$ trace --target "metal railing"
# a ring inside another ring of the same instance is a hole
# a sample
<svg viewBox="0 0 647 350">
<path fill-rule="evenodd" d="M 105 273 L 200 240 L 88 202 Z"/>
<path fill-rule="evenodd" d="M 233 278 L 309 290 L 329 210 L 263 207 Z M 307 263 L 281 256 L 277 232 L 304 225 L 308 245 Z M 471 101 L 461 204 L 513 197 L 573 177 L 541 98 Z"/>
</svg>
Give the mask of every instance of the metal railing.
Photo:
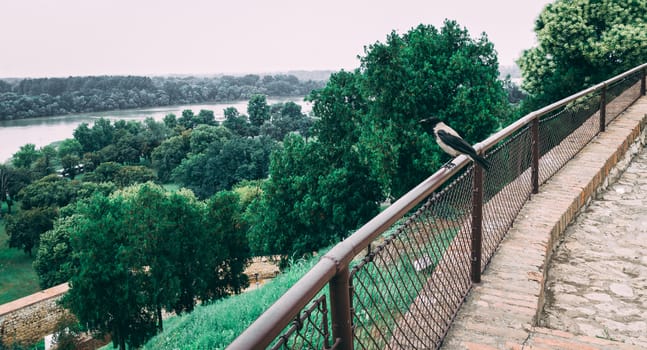
<svg viewBox="0 0 647 350">
<path fill-rule="evenodd" d="M 451 169 L 443 168 L 432 175 L 323 256 L 318 263 L 230 345 L 228 349 L 373 349 L 396 348 L 438 348 L 472 285 L 480 281 L 481 272 L 489 261 L 523 205 L 542 183 L 555 173 L 612 120 L 645 93 L 646 63 L 615 77 L 527 115 L 476 145 L 475 149 L 489 159 L 493 166 L 485 174 L 464 156 L 457 157 Z"/>
</svg>

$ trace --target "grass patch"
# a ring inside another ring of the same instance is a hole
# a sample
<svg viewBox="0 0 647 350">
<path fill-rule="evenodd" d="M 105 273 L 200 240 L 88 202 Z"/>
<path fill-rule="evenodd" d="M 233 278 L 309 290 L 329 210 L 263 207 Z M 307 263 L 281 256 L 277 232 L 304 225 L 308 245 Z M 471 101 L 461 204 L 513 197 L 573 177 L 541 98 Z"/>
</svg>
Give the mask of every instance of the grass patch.
<svg viewBox="0 0 647 350">
<path fill-rule="evenodd" d="M 407 311 L 419 292 L 424 286 L 433 270 L 457 233 L 456 229 L 449 229 L 424 246 L 419 248 L 414 252 L 405 249 L 394 259 L 387 258 L 367 264 L 363 270 L 355 276 L 356 295 L 354 300 L 356 315 L 358 342 L 368 343 L 382 347 L 386 345 L 381 343 L 391 338 L 394 325 Z M 168 319 L 164 324 L 165 331 L 152 338 L 142 349 L 224 349 L 271 305 L 319 261 L 319 256 L 308 260 L 299 262 L 273 280 L 258 289 L 224 299 L 209 305 L 198 306 L 193 313 Z M 318 345 L 319 334 L 308 328 L 298 332 Z M 417 271 L 413 265 L 414 260 L 427 257 L 430 266 L 422 271 Z M 377 329 L 386 329 L 383 339 L 371 340 Z M 402 278 L 391 279 L 384 273 L 385 269 L 389 269 Z M 312 318 L 315 324 L 321 324 L 320 314 L 314 314 Z M 394 228 L 383 234 L 384 238 L 393 235 Z M 358 256 L 352 265 L 358 264 L 362 257 Z M 319 292 L 328 295 L 328 287 Z M 403 283 L 408 286 L 404 289 L 398 288 Z M 390 247 L 397 250 L 402 247 Z"/>
<path fill-rule="evenodd" d="M 187 315 L 173 317 L 164 322 L 164 332 L 159 334 L 150 340 L 142 349 L 224 349 L 241 333 L 319 261 L 319 256 L 307 260 L 297 262 L 291 268 L 259 288 L 242 294 L 217 301 L 212 304 L 197 307 L 193 312 Z"/>
<path fill-rule="evenodd" d="M 41 290 L 38 281 L 37 275 L 32 265 L 34 257 L 30 257 L 19 249 L 9 248 L 8 243 L 9 238 L 5 232 L 4 221 L 0 219 L 0 305 L 34 293 Z"/>
</svg>

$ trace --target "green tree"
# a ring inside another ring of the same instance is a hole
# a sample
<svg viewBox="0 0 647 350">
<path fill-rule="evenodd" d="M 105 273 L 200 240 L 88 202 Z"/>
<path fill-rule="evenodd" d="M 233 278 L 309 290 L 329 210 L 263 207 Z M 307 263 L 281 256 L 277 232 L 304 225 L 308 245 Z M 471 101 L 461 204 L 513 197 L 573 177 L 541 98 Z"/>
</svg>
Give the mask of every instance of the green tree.
<svg viewBox="0 0 647 350">
<path fill-rule="evenodd" d="M 233 137 L 232 133 L 227 128 L 208 125 L 199 125 L 191 131 L 189 141 L 191 153 L 196 154 L 202 153 L 214 142 L 218 142 L 221 144 L 225 142 Z"/>
<path fill-rule="evenodd" d="M 135 263 L 136 249 L 128 242 L 131 234 L 138 236 L 142 233 L 127 228 L 126 221 L 130 219 L 132 209 L 124 205 L 122 196 L 106 197 L 98 195 L 77 208 L 78 224 L 70 238 L 73 254 L 73 259 L 79 262 L 70 279 L 70 291 L 63 297 L 63 302 L 77 317 L 81 323 L 87 325 L 89 329 L 101 334 L 110 333 L 115 346 L 125 350 L 127 344 L 135 348 L 155 333 L 156 327 L 155 314 L 147 308 L 149 304 L 146 296 L 142 294 L 142 286 L 147 278 L 144 267 Z"/>
<path fill-rule="evenodd" d="M 83 154 L 83 147 L 79 141 L 73 138 L 69 138 L 62 141 L 58 146 L 58 156 L 61 158 L 65 156 L 70 155 L 81 157 Z"/>
<path fill-rule="evenodd" d="M 122 166 L 117 172 L 115 177 L 111 180 L 118 186 L 123 187 L 130 186 L 135 184 L 158 180 L 154 173 L 151 169 L 144 166 Z"/>
<path fill-rule="evenodd" d="M 345 155 L 318 142 L 306 142 L 300 135 L 290 134 L 284 141 L 282 150 L 273 153 L 270 168 L 270 177 L 263 185 L 263 194 L 247 208 L 247 219 L 250 223 L 249 240 L 255 255 L 279 254 L 285 257 L 309 254 L 342 238 L 376 214 L 381 193 L 378 183 L 371 178 L 368 167 L 361 165 L 356 153 L 350 152 Z M 284 264 L 289 259 L 282 259 Z"/>
<path fill-rule="evenodd" d="M 106 162 L 100 164 L 94 171 L 86 174 L 83 180 L 98 183 L 108 182 L 113 183 L 119 187 L 124 187 L 139 183 L 143 183 L 156 180 L 157 178 L 151 169 L 143 166 L 132 166 L 124 165 L 114 162 Z"/>
<path fill-rule="evenodd" d="M 34 144 L 26 144 L 21 146 L 18 152 L 14 153 L 12 159 L 12 163 L 15 167 L 20 168 L 26 168 L 26 169 L 30 168 L 33 163 L 38 159 L 39 155 Z"/>
<path fill-rule="evenodd" d="M 223 142 L 219 139 L 211 143 L 203 153 L 191 154 L 173 171 L 173 180 L 192 190 L 201 198 L 206 198 L 222 190 L 228 190 L 239 181 L 261 179 L 266 177 L 268 173 L 270 154 L 274 148 L 275 142 L 268 138 L 263 137 L 257 138 L 233 137 Z"/>
<path fill-rule="evenodd" d="M 30 174 L 29 170 L 22 168 L 15 168 L 9 165 L 0 164 L 0 203 L 4 201 L 7 205 L 7 213 L 11 215 L 11 209 L 19 191 L 31 182 Z"/>
<path fill-rule="evenodd" d="M 55 165 L 57 154 L 56 150 L 53 146 L 49 145 L 44 147 L 43 147 L 38 150 L 38 157 L 35 161 L 31 166 L 32 170 L 32 175 L 34 178 L 38 178 L 46 176 L 52 174 L 56 172 Z"/>
<path fill-rule="evenodd" d="M 174 129 L 178 124 L 176 115 L 172 113 L 170 113 L 166 115 L 163 120 L 164 124 L 170 129 Z"/>
<path fill-rule="evenodd" d="M 160 186 L 149 183 L 130 187 L 112 194 L 108 197 L 98 194 L 87 201 L 77 203 L 73 216 L 74 230 L 69 232 L 74 266 L 70 282 L 71 288 L 63 303 L 70 308 L 80 321 L 94 331 L 111 333 L 114 344 L 123 349 L 128 345 L 135 348 L 163 327 L 161 316 L 162 308 L 180 313 L 193 310 L 197 299 L 207 302 L 239 291 L 246 286 L 246 280 L 242 273 L 248 254 L 244 237 L 244 225 L 237 210 L 238 198 L 232 194 L 225 194 L 210 201 L 209 209 L 188 190 L 167 192 Z"/>
<path fill-rule="evenodd" d="M 119 130 L 115 132 L 114 143 L 109 146 L 114 146 L 116 153 L 115 161 L 124 164 L 139 164 L 142 155 L 144 146 L 143 138 L 125 130 Z"/>
<path fill-rule="evenodd" d="M 94 122 L 94 123 L 91 129 L 87 123 L 81 123 L 73 132 L 74 137 L 82 146 L 84 152 L 90 152 L 97 151 L 111 144 L 112 144 L 114 135 L 115 128 L 108 119 L 101 118 Z"/>
<path fill-rule="evenodd" d="M 266 96 L 257 94 L 251 97 L 248 103 L 247 112 L 249 116 L 249 120 L 252 126 L 258 129 L 264 123 L 270 119 L 269 106 L 267 103 Z"/>
<path fill-rule="evenodd" d="M 41 235 L 36 258 L 33 264 L 35 270 L 38 275 L 41 288 L 45 289 L 68 281 L 71 277 L 76 264 L 73 261 L 72 248 L 70 244 L 70 237 L 78 224 L 76 215 L 68 217 L 63 217 L 54 222 L 53 229 L 46 232 Z"/>
<path fill-rule="evenodd" d="M 109 119 L 101 118 L 94 122 L 92 129 L 92 142 L 96 145 L 96 149 L 100 149 L 109 145 L 113 143 L 114 134 L 115 128 L 111 123 Z"/>
<path fill-rule="evenodd" d="M 21 200 L 21 207 L 26 210 L 38 207 L 48 207 L 52 206 L 61 207 L 70 203 L 76 196 L 79 185 L 79 181 L 72 181 L 60 177 L 56 175 L 50 175 L 40 179 L 21 189 L 17 196 L 18 199 Z"/>
<path fill-rule="evenodd" d="M 225 119 L 222 125 L 236 134 L 240 136 L 248 136 L 252 135 L 251 130 L 251 126 L 248 121 L 246 116 L 239 113 L 235 107 L 229 107 L 224 110 Z"/>
<path fill-rule="evenodd" d="M 81 160 L 83 150 L 82 146 L 78 140 L 71 138 L 73 139 L 67 139 L 61 142 L 58 147 L 58 156 L 61 162 L 63 169 L 63 173 L 67 175 L 71 179 L 73 179 L 79 171 L 78 166 Z"/>
<path fill-rule="evenodd" d="M 251 251 L 246 237 L 247 225 L 244 219 L 239 197 L 236 192 L 222 191 L 212 196 L 207 202 L 207 225 L 210 229 L 208 236 L 214 244 L 219 246 L 221 256 L 213 255 L 207 257 L 215 260 L 209 265 L 216 266 L 220 273 L 217 279 L 207 275 L 208 287 L 205 293 L 200 294 L 201 300 L 214 300 L 230 294 L 239 294 L 249 285 L 248 277 L 243 273 L 248 263 Z"/>
<path fill-rule="evenodd" d="M 278 104 L 272 106 L 273 110 L 276 106 L 276 112 L 272 113 L 271 122 L 263 124 L 260 131 L 261 135 L 265 135 L 281 142 L 285 136 L 290 132 L 299 132 L 302 136 L 307 137 L 309 134 L 309 128 L 313 123 L 311 119 L 301 112 L 301 106 L 293 102 L 288 102 L 284 103 Z"/>
<path fill-rule="evenodd" d="M 181 116 L 178 120 L 178 124 L 184 128 L 185 129 L 191 129 L 195 126 L 197 121 L 194 112 L 191 110 L 187 109 L 182 111 L 182 115 Z"/>
<path fill-rule="evenodd" d="M 169 138 L 171 134 L 171 129 L 164 123 L 155 121 L 153 118 L 147 117 L 144 122 L 144 128 L 140 134 L 141 140 L 141 155 L 149 162 L 151 162 L 151 155 L 153 150 L 157 147 L 165 140 Z"/>
<path fill-rule="evenodd" d="M 525 51 L 518 62 L 522 71 L 524 89 L 531 96 L 525 106 L 525 112 L 553 102 L 642 63 L 647 55 L 647 2 L 643 0 L 637 1 L 603 0 L 592 1 L 582 0 L 567 1 L 558 0 L 546 6 L 539 16 L 535 24 L 538 46 Z"/>
<path fill-rule="evenodd" d="M 216 125 L 218 124 L 216 120 L 215 119 L 214 112 L 211 110 L 207 110 L 201 109 L 198 114 L 195 118 L 195 121 L 196 125 L 204 124 L 209 125 Z"/>
<path fill-rule="evenodd" d="M 423 133 L 417 121 L 435 114 L 459 131 L 470 142 L 480 141 L 497 129 L 502 121 L 507 121 L 510 110 L 502 84 L 498 79 L 498 63 L 494 47 L 484 34 L 479 39 L 472 39 L 466 29 L 462 28 L 454 21 L 446 21 L 441 29 L 428 25 L 420 25 L 403 35 L 392 32 L 384 43 L 378 42 L 367 47 L 365 56 L 361 58 L 361 90 L 367 105 L 367 112 L 363 119 L 361 142 L 366 156 L 372 163 L 373 175 L 380 180 L 387 193 L 396 198 L 405 193 L 421 181 L 439 166 L 438 149 L 429 136 Z"/>
<path fill-rule="evenodd" d="M 51 229 L 54 218 L 57 216 L 57 211 L 51 207 L 35 208 L 26 210 L 22 210 L 15 214 L 5 216 L 5 226 L 6 232 L 9 236 L 9 247 L 21 249 L 31 257 L 33 248 L 38 245 L 41 234 Z"/>
<path fill-rule="evenodd" d="M 177 167 L 190 151 L 190 143 L 189 134 L 183 132 L 183 134 L 169 138 L 163 142 L 158 147 L 154 149 L 151 155 L 153 168 L 157 170 L 157 175 L 161 182 L 167 182 L 170 180 L 172 171 Z"/>
</svg>

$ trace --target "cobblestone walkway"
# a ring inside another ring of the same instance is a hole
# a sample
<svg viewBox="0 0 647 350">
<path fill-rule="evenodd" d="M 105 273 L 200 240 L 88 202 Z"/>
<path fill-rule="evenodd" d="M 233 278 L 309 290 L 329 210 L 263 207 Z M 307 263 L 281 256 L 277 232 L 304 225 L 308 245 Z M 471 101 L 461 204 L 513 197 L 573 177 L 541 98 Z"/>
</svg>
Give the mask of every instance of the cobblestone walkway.
<svg viewBox="0 0 647 350">
<path fill-rule="evenodd" d="M 642 97 L 608 126 L 607 131 L 600 134 L 540 188 L 539 192 L 526 203 L 482 276 L 482 283 L 473 286 L 448 333 L 441 350 L 547 350 L 551 349 L 608 350 L 616 349 L 647 350 L 647 152 L 644 147 L 647 130 L 647 97 Z M 586 232 L 578 232 L 579 227 L 587 227 Z M 606 191 L 598 190 L 610 184 Z"/>
<path fill-rule="evenodd" d="M 647 152 L 643 148 L 620 178 L 596 199 L 590 205 L 565 232 L 563 238 L 549 265 L 546 287 L 546 303 L 539 324 L 552 329 L 558 329 L 576 334 L 618 341 L 647 348 Z"/>
</svg>

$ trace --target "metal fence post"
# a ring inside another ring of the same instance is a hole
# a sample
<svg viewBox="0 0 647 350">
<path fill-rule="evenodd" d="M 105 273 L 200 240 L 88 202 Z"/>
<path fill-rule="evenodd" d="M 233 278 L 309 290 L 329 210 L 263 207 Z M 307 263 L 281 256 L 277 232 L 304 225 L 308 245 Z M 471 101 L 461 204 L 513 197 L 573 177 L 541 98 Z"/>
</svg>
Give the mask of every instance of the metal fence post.
<svg viewBox="0 0 647 350">
<path fill-rule="evenodd" d="M 471 241 L 471 279 L 473 283 L 481 283 L 481 268 L 482 246 L 482 221 L 483 193 L 483 168 L 474 162 L 473 194 L 472 199 L 472 215 L 471 228 L 472 234 Z"/>
<path fill-rule="evenodd" d="M 531 127 L 531 176 L 532 194 L 537 194 L 539 187 L 539 135 L 539 116 L 533 119 Z"/>
<path fill-rule="evenodd" d="M 604 132 L 606 128 L 606 83 L 602 88 L 601 90 L 600 97 L 601 98 L 600 103 L 600 111 L 599 130 L 600 132 Z"/>
<path fill-rule="evenodd" d="M 336 339 L 340 339 L 340 343 L 338 349 L 343 350 L 353 350 L 353 344 L 352 326 L 350 309 L 351 305 L 350 300 L 350 296 L 349 279 L 350 275 L 348 266 L 343 266 L 331 280 L 329 284 L 331 307 L 331 311 L 333 338 L 333 344 Z"/>
<path fill-rule="evenodd" d="M 646 96 L 646 73 L 647 71 L 644 67 L 641 71 L 641 83 L 640 94 L 644 96 L 645 94 Z"/>
</svg>

